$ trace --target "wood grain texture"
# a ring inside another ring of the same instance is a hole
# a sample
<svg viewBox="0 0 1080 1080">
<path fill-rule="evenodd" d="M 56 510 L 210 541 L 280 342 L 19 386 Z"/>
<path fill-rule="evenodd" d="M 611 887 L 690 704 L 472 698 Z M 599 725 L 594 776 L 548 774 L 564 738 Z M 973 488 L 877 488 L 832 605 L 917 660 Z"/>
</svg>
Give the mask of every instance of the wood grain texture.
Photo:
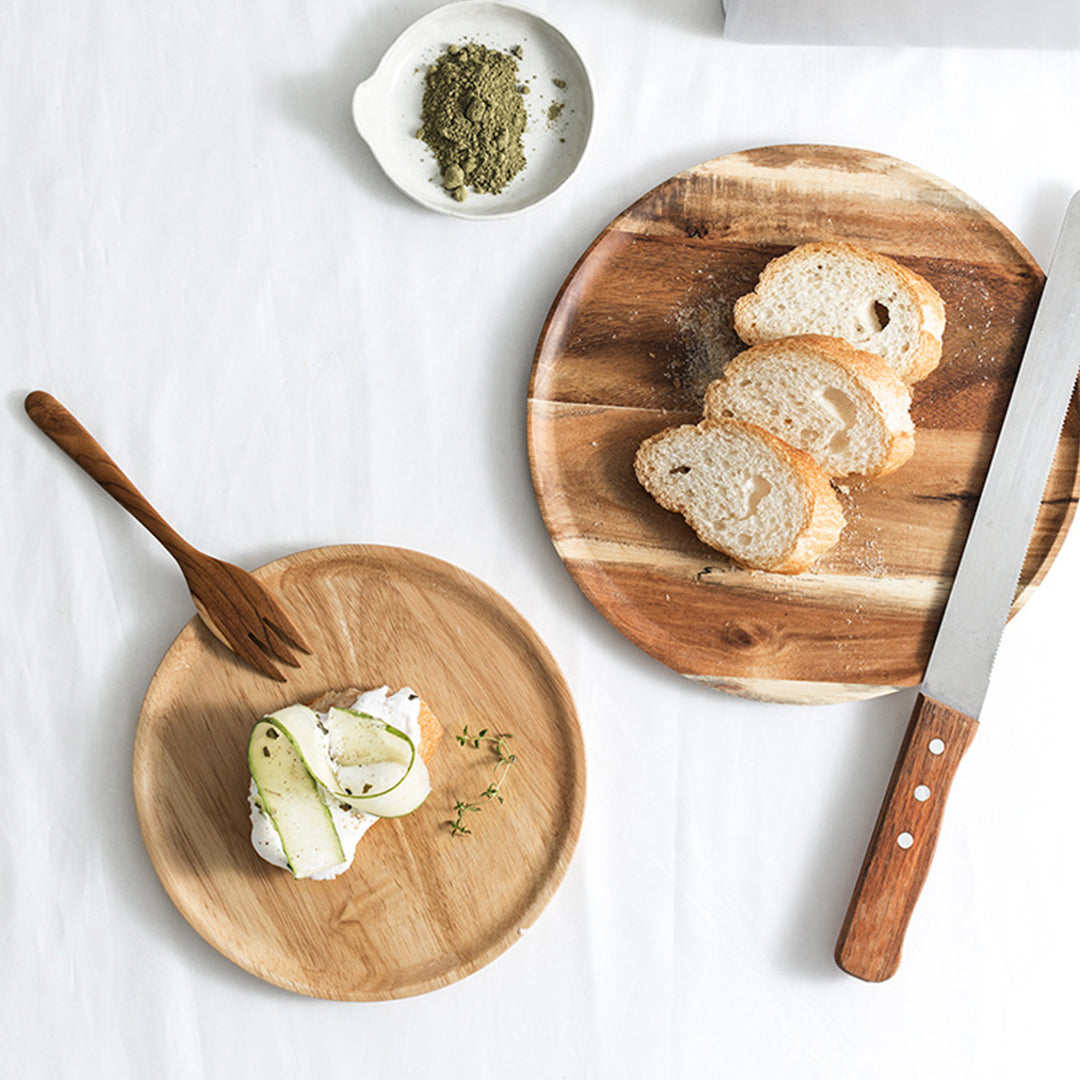
<svg viewBox="0 0 1080 1080">
<path fill-rule="evenodd" d="M 780 146 L 748 151 L 704 163 L 665 182 L 629 208 L 597 237 L 565 281 L 548 316 L 536 350 L 528 399 L 529 456 L 538 503 L 556 549 L 583 592 L 614 626 L 653 657 L 703 684 L 749 697 L 797 704 L 866 698 L 920 681 L 990 458 L 1045 278 L 1032 256 L 994 217 L 957 189 L 902 161 L 865 151 L 819 146 Z M 698 540 L 681 518 L 660 508 L 636 482 L 631 462 L 641 440 L 665 427 L 699 419 L 705 387 L 741 346 L 730 324 L 734 301 L 752 288 L 767 261 L 802 241 L 845 239 L 891 256 L 929 279 L 945 301 L 947 320 L 940 368 L 913 388 L 916 448 L 913 460 L 885 478 L 840 483 L 838 490 L 849 522 L 838 544 L 808 572 L 790 579 L 741 569 Z M 1073 516 L 1080 487 L 1080 417 L 1074 400 L 1070 408 L 1018 591 L 1017 608 L 1043 577 Z"/>
<path fill-rule="evenodd" d="M 29 418 L 58 446 L 161 543 L 180 567 L 199 615 L 216 637 L 259 671 L 277 681 L 285 681 L 274 661 L 295 667 L 293 648 L 307 653 L 308 647 L 278 601 L 245 570 L 202 553 L 186 541 L 167 523 L 91 435 L 61 403 L 44 391 L 33 391 L 23 402 Z"/>
<path fill-rule="evenodd" d="M 133 769 L 136 808 L 147 851 L 165 890 L 194 929 L 224 956 L 261 978 L 299 994 L 344 1000 L 377 1000 L 418 994 L 454 982 L 495 958 L 531 925 L 560 884 L 580 830 L 586 783 L 583 745 L 571 694 L 543 642 L 505 599 L 474 577 L 442 561 L 414 552 L 378 546 L 341 546 L 303 552 L 264 566 L 255 575 L 282 596 L 314 651 L 284 686 L 270 683 L 239 663 L 195 618 L 181 631 L 153 678 L 139 718 Z M 361 842 L 352 868 L 332 882 L 298 881 L 257 857 L 249 842 L 246 748 L 251 726 L 265 712 L 337 687 L 385 685 L 411 685 L 429 703 L 447 732 L 429 769 L 434 792 L 413 815 L 377 823 Z M 506 800 L 474 816 L 469 837 L 452 838 L 448 828 L 456 798 L 476 798 L 494 775 L 494 758 L 452 738 L 464 726 L 512 732 L 518 761 L 504 788 Z"/>
<path fill-rule="evenodd" d="M 836 963 L 849 974 L 867 981 L 878 982 L 891 978 L 899 966 L 904 936 L 927 875 L 940 832 L 947 796 L 958 766 L 978 727 L 978 722 L 920 693 L 898 756 L 838 940 L 835 952 Z"/>
</svg>

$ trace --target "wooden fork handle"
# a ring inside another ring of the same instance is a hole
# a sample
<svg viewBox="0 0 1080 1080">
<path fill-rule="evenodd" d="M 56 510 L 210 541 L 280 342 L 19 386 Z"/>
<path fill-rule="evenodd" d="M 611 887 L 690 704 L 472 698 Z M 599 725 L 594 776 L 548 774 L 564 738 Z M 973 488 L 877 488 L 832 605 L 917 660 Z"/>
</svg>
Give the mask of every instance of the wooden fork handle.
<svg viewBox="0 0 1080 1080">
<path fill-rule="evenodd" d="M 32 421 L 81 468 L 159 540 L 168 551 L 182 563 L 196 551 L 157 512 L 99 444 L 71 413 L 50 394 L 40 390 L 29 393 L 24 403 L 25 410 Z"/>
<path fill-rule="evenodd" d="M 977 729 L 979 722 L 920 693 L 917 699 L 835 950 L 836 963 L 846 972 L 865 981 L 879 982 L 890 978 L 898 968 L 905 933 L 930 867 L 944 812 L 946 798 L 956 770 Z"/>
</svg>

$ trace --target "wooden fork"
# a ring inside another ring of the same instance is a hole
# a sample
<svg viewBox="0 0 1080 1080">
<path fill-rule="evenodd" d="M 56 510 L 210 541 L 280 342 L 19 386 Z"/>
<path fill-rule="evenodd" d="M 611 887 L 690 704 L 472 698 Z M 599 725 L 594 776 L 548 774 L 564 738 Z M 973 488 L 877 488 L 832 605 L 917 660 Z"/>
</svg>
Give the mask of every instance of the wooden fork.
<svg viewBox="0 0 1080 1080">
<path fill-rule="evenodd" d="M 311 650 L 279 604 L 250 573 L 195 549 L 170 527 L 77 419 L 47 392 L 34 391 L 25 398 L 25 410 L 36 425 L 154 536 L 177 562 L 185 578 L 199 616 L 215 636 L 234 653 L 262 673 L 278 681 L 286 681 L 274 661 L 298 668 L 293 649 L 309 655 Z"/>
</svg>

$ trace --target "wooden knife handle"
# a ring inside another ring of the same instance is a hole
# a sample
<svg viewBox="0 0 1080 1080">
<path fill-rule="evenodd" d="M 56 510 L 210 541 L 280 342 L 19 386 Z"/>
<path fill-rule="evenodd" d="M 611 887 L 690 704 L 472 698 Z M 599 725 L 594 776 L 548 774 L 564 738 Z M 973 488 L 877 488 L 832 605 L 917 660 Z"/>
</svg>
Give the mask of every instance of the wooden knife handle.
<svg viewBox="0 0 1080 1080">
<path fill-rule="evenodd" d="M 25 399 L 24 408 L 31 420 L 84 471 L 158 539 L 175 558 L 183 559 L 194 550 L 158 513 L 94 438 L 64 406 L 47 392 L 39 390 L 31 393 Z"/>
<path fill-rule="evenodd" d="M 958 766 L 978 727 L 977 721 L 920 693 L 917 699 L 835 950 L 836 963 L 846 972 L 865 981 L 880 982 L 892 977 L 899 965 L 904 935 L 930 866 L 941 825 L 947 795 Z"/>
</svg>

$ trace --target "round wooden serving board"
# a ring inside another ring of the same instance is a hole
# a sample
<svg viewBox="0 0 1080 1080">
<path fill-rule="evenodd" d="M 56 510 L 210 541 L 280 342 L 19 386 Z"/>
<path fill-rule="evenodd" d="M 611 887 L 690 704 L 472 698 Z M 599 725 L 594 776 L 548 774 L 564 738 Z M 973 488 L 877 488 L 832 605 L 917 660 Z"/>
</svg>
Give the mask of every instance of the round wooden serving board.
<svg viewBox="0 0 1080 1080">
<path fill-rule="evenodd" d="M 1032 256 L 995 218 L 957 189 L 902 161 L 865 151 L 809 144 L 753 149 L 707 162 L 666 181 L 619 216 L 591 245 L 564 283 L 545 324 L 535 356 L 528 402 L 530 464 L 541 512 L 563 562 L 596 608 L 631 641 L 676 671 L 738 695 L 789 703 L 833 702 L 873 696 L 920 682 L 1045 280 Z M 889 255 L 927 278 L 945 300 L 947 321 L 940 367 L 912 391 L 918 445 L 913 459 L 892 476 L 838 486 L 848 523 L 838 545 L 804 575 L 788 576 L 742 570 L 699 541 L 680 516 L 662 509 L 636 482 L 631 462 L 642 439 L 667 427 L 700 419 L 704 388 L 740 347 L 730 324 L 734 301 L 752 288 L 766 262 L 799 243 L 842 239 Z M 1072 402 L 1021 580 L 1018 604 L 1043 577 L 1073 515 L 1078 491 L 1080 419 Z"/>
<path fill-rule="evenodd" d="M 542 641 L 505 599 L 470 574 L 437 559 L 401 549 L 373 546 L 341 546 L 301 552 L 265 566 L 255 574 L 280 597 L 314 651 L 284 685 L 270 681 L 240 663 L 194 618 L 179 634 L 153 678 L 140 715 L 134 754 L 134 790 L 140 828 L 156 873 L 180 912 L 204 939 L 235 963 L 268 982 L 305 995 L 344 1000 L 373 1000 L 411 996 L 451 983 L 495 958 L 532 924 L 563 878 L 579 833 L 585 790 L 584 750 L 574 706 L 564 679 Z M 402 819 L 380 821 L 362 838 L 352 868 L 331 882 L 300 881 L 257 857 L 249 841 L 247 743 L 252 725 L 261 715 L 295 701 L 311 700 L 326 688 L 375 687 L 410 685 L 429 702 L 446 732 L 429 767 L 434 791 L 417 811 Z M 469 816 L 470 836 L 453 837 L 448 828 L 457 798 L 475 800 L 495 776 L 493 753 L 460 745 L 454 737 L 464 727 L 512 733 L 516 762 L 503 788 L 506 799 Z"/>
</svg>

